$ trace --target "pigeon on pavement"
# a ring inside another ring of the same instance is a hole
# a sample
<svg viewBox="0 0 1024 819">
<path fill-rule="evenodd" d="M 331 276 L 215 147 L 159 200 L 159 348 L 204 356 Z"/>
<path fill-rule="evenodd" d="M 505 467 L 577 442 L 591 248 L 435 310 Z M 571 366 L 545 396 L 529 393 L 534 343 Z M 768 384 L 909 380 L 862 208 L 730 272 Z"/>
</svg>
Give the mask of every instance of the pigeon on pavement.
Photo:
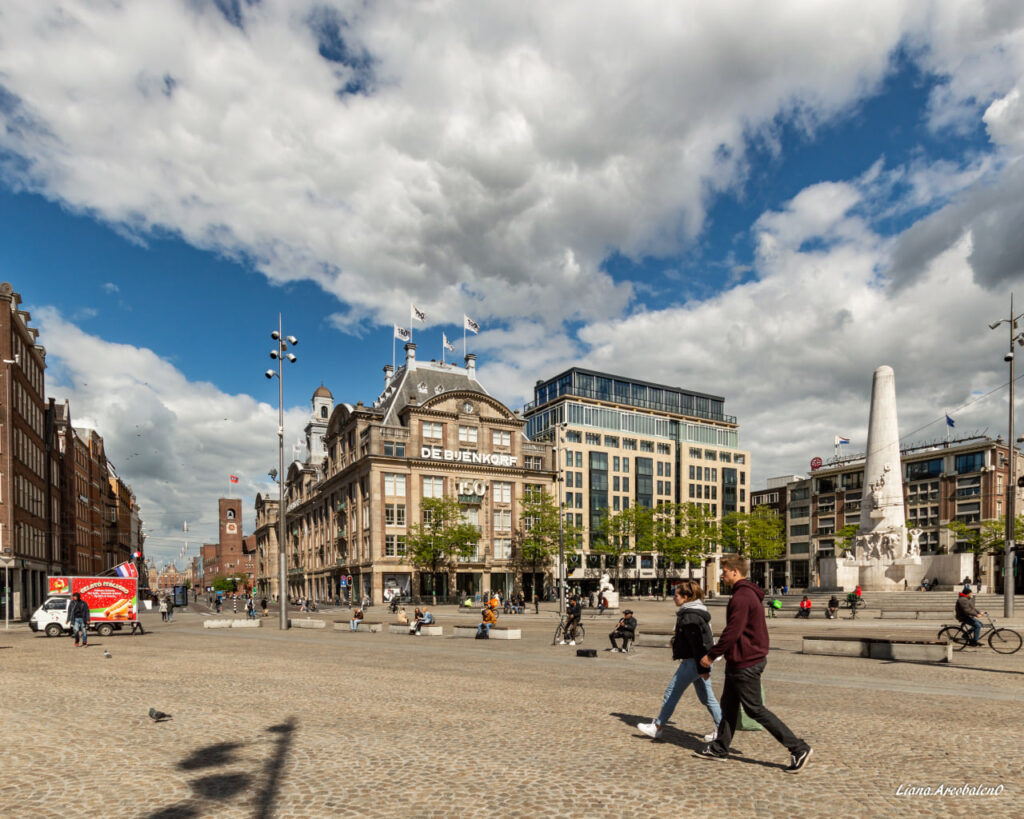
<svg viewBox="0 0 1024 819">
<path fill-rule="evenodd" d="M 155 709 L 156 708 L 149 708 L 149 716 L 154 722 L 159 722 L 171 719 L 171 715 L 165 713 Z"/>
<path fill-rule="evenodd" d="M 112 656 L 108 650 L 103 651 L 103 656 L 106 658 L 111 658 Z"/>
</svg>

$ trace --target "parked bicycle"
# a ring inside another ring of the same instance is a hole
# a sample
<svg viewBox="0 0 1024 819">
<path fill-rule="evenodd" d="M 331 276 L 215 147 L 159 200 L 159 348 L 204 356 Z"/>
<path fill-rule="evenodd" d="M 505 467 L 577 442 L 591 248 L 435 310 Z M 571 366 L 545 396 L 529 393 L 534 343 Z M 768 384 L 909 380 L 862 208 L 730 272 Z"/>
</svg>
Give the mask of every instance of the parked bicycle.
<svg viewBox="0 0 1024 819">
<path fill-rule="evenodd" d="M 988 623 L 983 626 L 978 642 L 980 645 L 987 638 L 988 646 L 997 653 L 1006 654 L 1016 653 L 1021 647 L 1024 640 L 1019 633 L 1011 629 L 1003 627 L 997 627 L 992 618 L 987 617 Z M 938 639 L 952 643 L 955 651 L 960 651 L 970 645 L 973 632 L 973 624 L 967 623 L 945 626 L 938 632 Z"/>
<path fill-rule="evenodd" d="M 563 616 L 560 620 L 555 632 L 552 644 L 556 645 L 567 639 L 565 632 L 567 618 Z M 575 641 L 578 646 L 583 642 L 585 635 L 585 627 L 581 624 L 577 624 L 575 628 Z"/>
</svg>

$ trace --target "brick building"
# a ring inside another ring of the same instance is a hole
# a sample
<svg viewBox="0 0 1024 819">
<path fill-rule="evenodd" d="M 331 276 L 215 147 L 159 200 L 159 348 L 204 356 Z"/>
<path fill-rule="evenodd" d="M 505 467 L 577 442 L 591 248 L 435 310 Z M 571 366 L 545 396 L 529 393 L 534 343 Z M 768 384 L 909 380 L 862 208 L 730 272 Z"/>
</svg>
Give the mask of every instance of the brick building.
<svg viewBox="0 0 1024 819">
<path fill-rule="evenodd" d="M 201 548 L 203 579 L 203 588 L 209 587 L 218 576 L 235 579 L 239 591 L 254 588 L 256 579 L 256 560 L 254 543 L 244 537 L 242 531 L 242 503 L 240 499 L 228 498 L 219 498 L 218 503 L 218 519 L 219 539 L 217 544 L 204 544 Z"/>
<path fill-rule="evenodd" d="M 13 617 L 21 617 L 31 612 L 45 597 L 46 575 L 60 572 L 62 555 L 59 452 L 56 444 L 53 408 L 46 405 L 44 392 L 45 350 L 37 341 L 39 331 L 30 325 L 31 315 L 20 308 L 21 299 L 8 282 L 0 284 L 0 453 L 0 543 L 9 572 L 10 584 L 0 601 Z"/>
</svg>

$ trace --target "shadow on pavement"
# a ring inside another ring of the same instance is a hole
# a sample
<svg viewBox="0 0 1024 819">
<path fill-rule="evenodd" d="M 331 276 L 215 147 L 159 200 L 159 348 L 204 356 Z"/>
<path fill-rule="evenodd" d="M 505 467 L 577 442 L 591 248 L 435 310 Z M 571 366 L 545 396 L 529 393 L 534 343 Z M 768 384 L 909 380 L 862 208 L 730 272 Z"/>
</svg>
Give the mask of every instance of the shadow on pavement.
<svg viewBox="0 0 1024 819">
<path fill-rule="evenodd" d="M 296 729 L 296 720 L 291 718 L 282 723 L 270 726 L 265 730 L 274 737 L 271 752 L 259 771 L 248 772 L 230 771 L 208 774 L 188 782 L 196 795 L 190 800 L 163 808 L 149 814 L 147 819 L 193 819 L 216 814 L 216 806 L 209 803 L 234 799 L 257 782 L 263 783 L 253 796 L 254 808 L 252 816 L 262 819 L 270 819 L 280 785 L 281 770 L 286 761 L 293 734 Z M 199 748 L 177 764 L 178 769 L 191 771 L 231 766 L 237 763 L 237 751 L 248 743 L 224 742 Z"/>
</svg>

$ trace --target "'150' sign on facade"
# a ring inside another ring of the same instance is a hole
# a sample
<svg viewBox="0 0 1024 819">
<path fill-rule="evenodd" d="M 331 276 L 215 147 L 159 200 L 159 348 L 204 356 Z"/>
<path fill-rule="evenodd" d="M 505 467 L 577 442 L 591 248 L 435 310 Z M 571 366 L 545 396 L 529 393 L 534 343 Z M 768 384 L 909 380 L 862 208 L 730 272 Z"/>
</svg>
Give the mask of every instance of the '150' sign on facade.
<svg viewBox="0 0 1024 819">
<path fill-rule="evenodd" d="M 421 450 L 421 457 L 425 459 L 449 461 L 470 464 L 476 464 L 511 467 L 517 466 L 518 457 L 506 454 L 496 453 L 455 451 L 433 447 L 424 446 Z"/>
</svg>

